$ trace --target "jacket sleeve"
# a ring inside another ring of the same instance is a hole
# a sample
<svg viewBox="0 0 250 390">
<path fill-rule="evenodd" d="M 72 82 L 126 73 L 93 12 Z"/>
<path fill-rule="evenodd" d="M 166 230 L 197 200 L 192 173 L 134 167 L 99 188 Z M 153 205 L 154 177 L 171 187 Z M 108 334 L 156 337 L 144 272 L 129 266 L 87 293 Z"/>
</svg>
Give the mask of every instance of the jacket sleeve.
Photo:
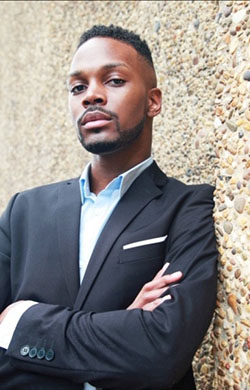
<svg viewBox="0 0 250 390">
<path fill-rule="evenodd" d="M 63 377 L 78 382 L 89 382 L 98 387 L 142 388 L 149 387 L 161 387 L 170 388 L 181 379 L 190 366 L 195 352 L 199 346 L 210 323 L 215 306 L 216 292 L 216 266 L 217 254 L 212 215 L 213 205 L 212 196 L 213 188 L 205 185 L 188 197 L 186 204 L 177 215 L 169 233 L 166 260 L 171 263 L 168 272 L 182 270 L 184 277 L 178 286 L 172 287 L 168 291 L 172 296 L 172 300 L 166 301 L 152 312 L 137 309 L 128 311 L 124 310 L 101 313 L 87 313 L 49 304 L 38 304 L 27 310 L 20 320 L 7 353 L 13 365 L 21 369 L 48 375 Z M 23 346 L 34 347 L 38 350 L 44 349 L 49 352 L 49 359 L 32 358 L 28 355 L 22 356 Z"/>
<path fill-rule="evenodd" d="M 0 221 L 0 314 L 11 302 L 11 290 L 10 269 L 11 248 L 10 225 L 10 219 L 12 207 L 16 196 L 16 194 L 10 201 L 7 208 L 1 216 Z"/>
</svg>

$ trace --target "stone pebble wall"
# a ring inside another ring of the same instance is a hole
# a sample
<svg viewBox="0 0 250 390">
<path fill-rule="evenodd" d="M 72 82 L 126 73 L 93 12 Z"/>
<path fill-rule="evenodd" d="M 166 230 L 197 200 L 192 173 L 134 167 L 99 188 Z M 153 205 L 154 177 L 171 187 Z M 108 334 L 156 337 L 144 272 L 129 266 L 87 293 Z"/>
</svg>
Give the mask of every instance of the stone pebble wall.
<svg viewBox="0 0 250 390">
<path fill-rule="evenodd" d="M 250 160 L 249 156 L 250 148 L 250 28 L 250 2 L 229 2 L 225 5 L 222 1 L 218 17 L 222 19 L 220 33 L 221 41 L 217 49 L 218 56 L 214 84 L 216 96 L 215 103 L 214 130 L 215 138 L 214 142 L 217 164 L 217 173 L 215 201 L 215 220 L 219 246 L 220 257 L 218 296 L 216 314 L 212 340 L 216 359 L 215 364 L 216 376 L 214 384 L 216 388 L 239 390 L 246 390 L 250 388 L 250 336 L 249 332 L 250 322 L 250 267 L 249 263 L 250 243 L 249 217 L 250 213 L 249 195 L 250 191 Z"/>
<path fill-rule="evenodd" d="M 0 206 L 2 211 L 10 196 L 16 192 L 30 187 L 79 175 L 89 156 L 78 144 L 67 108 L 67 94 L 65 82 L 71 58 L 76 46 L 79 35 L 94 24 L 117 24 L 136 31 L 146 38 L 153 52 L 159 82 L 164 98 L 163 113 L 155 120 L 154 155 L 165 172 L 187 183 L 198 183 L 207 182 L 216 186 L 214 215 L 220 255 L 219 266 L 218 299 L 214 320 L 194 361 L 195 376 L 198 390 L 249 390 L 250 374 L 249 296 L 250 292 L 249 249 L 249 191 L 250 163 L 249 156 L 250 106 L 249 101 L 250 83 L 249 79 L 250 65 L 250 3 L 246 1 L 38 1 L 0 2 L 1 21 L 0 28 L 1 56 L 0 67 L 0 153 L 1 159 L 0 182 L 1 189 Z"/>
</svg>

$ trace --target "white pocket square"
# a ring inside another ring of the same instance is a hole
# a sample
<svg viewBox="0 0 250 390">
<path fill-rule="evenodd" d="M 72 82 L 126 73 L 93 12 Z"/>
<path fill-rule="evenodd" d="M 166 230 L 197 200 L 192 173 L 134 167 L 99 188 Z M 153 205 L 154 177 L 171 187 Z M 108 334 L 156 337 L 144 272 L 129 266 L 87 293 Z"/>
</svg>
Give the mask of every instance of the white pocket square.
<svg viewBox="0 0 250 390">
<path fill-rule="evenodd" d="M 166 235 L 164 236 L 158 237 L 135 242 L 128 244 L 124 245 L 123 248 L 124 250 L 133 248 L 142 246 L 149 245 L 162 242 L 165 241 L 168 235 Z"/>
</svg>

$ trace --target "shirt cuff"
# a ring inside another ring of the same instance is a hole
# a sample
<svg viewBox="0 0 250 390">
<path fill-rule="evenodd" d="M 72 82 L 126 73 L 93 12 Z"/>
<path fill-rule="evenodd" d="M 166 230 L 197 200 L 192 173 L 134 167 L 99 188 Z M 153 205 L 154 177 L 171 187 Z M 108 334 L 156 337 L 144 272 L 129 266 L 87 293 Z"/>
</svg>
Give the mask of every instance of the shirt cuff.
<svg viewBox="0 0 250 390">
<path fill-rule="evenodd" d="M 4 319 L 0 324 L 0 347 L 6 349 L 8 349 L 10 343 L 17 325 L 21 317 L 24 313 L 27 310 L 32 306 L 38 303 L 30 300 L 28 301 L 24 301 L 20 302 L 16 305 L 9 309 L 9 310 Z"/>
</svg>

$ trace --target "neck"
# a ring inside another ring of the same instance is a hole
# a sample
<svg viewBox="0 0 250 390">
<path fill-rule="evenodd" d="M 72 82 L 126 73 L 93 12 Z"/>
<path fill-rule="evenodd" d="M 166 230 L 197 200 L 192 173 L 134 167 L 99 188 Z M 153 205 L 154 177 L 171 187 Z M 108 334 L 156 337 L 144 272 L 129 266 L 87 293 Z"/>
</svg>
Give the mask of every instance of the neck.
<svg viewBox="0 0 250 390">
<path fill-rule="evenodd" d="M 125 172 L 150 157 L 150 151 L 141 155 L 136 155 L 135 152 L 132 156 L 128 156 L 127 152 L 120 151 L 114 154 L 102 156 L 96 155 L 93 158 L 91 164 L 90 181 L 91 191 L 96 194 L 103 190 L 114 178 Z"/>
</svg>

